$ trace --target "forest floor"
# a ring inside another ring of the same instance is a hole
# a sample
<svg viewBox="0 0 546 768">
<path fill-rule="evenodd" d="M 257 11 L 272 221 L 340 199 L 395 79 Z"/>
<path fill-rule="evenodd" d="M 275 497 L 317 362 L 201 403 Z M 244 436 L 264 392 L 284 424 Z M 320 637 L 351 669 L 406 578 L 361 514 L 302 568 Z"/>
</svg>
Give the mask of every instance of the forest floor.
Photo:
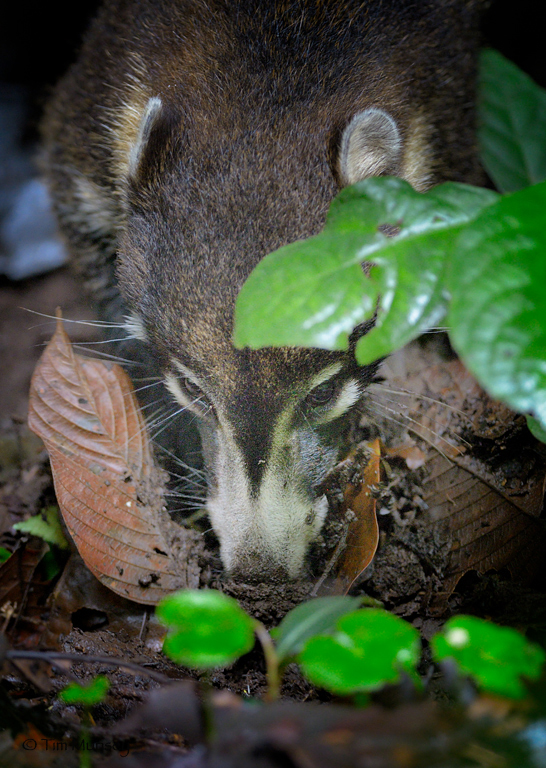
<svg viewBox="0 0 546 768">
<path fill-rule="evenodd" d="M 200 676 L 171 662 L 161 652 L 163 632 L 151 609 L 115 595 L 94 577 L 76 554 L 57 557 L 53 572 L 48 545 L 35 537 L 15 533 L 11 526 L 56 504 L 48 458 L 42 443 L 26 426 L 30 377 L 55 324 L 27 310 L 52 315 L 58 305 L 67 319 L 92 321 L 93 312 L 66 268 L 47 275 L 19 283 L 4 282 L 0 287 L 1 396 L 0 403 L 0 545 L 13 554 L 0 568 L 0 615 L 8 649 L 66 653 L 71 660 L 4 658 L 0 703 L 4 732 L 0 734 L 0 764 L 54 766 L 81 765 L 82 709 L 61 703 L 56 694 L 71 680 L 86 681 L 102 672 L 112 682 L 106 702 L 95 707 L 88 729 L 93 765 L 199 768 L 294 768 L 356 766 L 379 768 L 483 766 L 497 767 L 526 765 L 520 742 L 511 739 L 523 717 L 467 692 L 472 707 L 442 707 L 443 690 L 425 649 L 431 636 L 455 613 L 471 613 L 524 631 L 542 645 L 546 638 L 545 536 L 543 502 L 546 473 L 546 451 L 527 431 L 524 420 L 489 399 L 439 337 L 431 336 L 390 359 L 383 368 L 384 383 L 374 387 L 354 440 L 360 444 L 378 437 L 381 444 L 380 481 L 374 491 L 379 527 L 379 547 L 373 562 L 361 571 L 356 567 L 351 594 L 367 594 L 419 629 L 425 648 L 421 672 L 427 680 L 428 695 L 415 696 L 399 685 L 375 697 L 372 707 L 359 711 L 307 683 L 293 664 L 284 678 L 281 702 L 260 707 L 252 703 L 266 692 L 265 668 L 257 647 L 228 669 L 214 671 L 206 682 L 213 690 L 204 709 Z M 331 521 L 315 554 L 309 579 L 289 585 L 250 585 L 224 579 L 214 541 L 209 535 L 200 561 L 199 585 L 223 589 L 270 629 L 290 608 L 314 594 L 328 594 L 316 586 L 330 553 L 328 535 L 336 535 Z M 98 340 L 98 331 L 90 325 L 68 324 L 72 343 Z M 215 737 L 207 731 L 210 718 L 214 721 Z"/>
</svg>

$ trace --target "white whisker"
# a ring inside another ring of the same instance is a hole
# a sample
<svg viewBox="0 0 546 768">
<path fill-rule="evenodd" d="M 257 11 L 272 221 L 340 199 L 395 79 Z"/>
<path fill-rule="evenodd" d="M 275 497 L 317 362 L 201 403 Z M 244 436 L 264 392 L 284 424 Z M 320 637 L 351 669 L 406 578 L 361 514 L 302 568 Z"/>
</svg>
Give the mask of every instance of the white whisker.
<svg viewBox="0 0 546 768">
<path fill-rule="evenodd" d="M 416 399 L 437 404 L 465 418 L 470 422 L 472 421 L 469 415 L 463 411 L 441 400 L 408 390 L 402 389 L 391 389 L 381 384 L 371 385 L 372 386 L 377 386 L 379 395 L 385 392 L 406 397 L 415 397 Z M 397 402 L 392 399 L 388 399 L 388 402 Z"/>
<path fill-rule="evenodd" d="M 187 410 L 187 406 L 182 406 L 173 412 L 166 415 L 164 419 L 153 425 L 153 429 L 156 430 L 158 426 L 163 425 L 161 429 L 155 432 L 152 436 L 152 440 L 156 440 L 158 436 L 163 430 L 169 426 L 169 422 L 181 413 Z"/>
<path fill-rule="evenodd" d="M 134 392 L 140 392 L 144 390 L 148 389 L 159 384 L 163 384 L 162 379 L 159 379 L 156 381 L 138 388 L 134 389 Z"/>
<path fill-rule="evenodd" d="M 204 479 L 206 477 L 206 473 L 202 470 L 191 466 L 187 464 L 182 460 L 162 445 L 158 445 L 157 447 L 175 461 L 178 465 L 187 470 L 191 473 L 200 476 Z M 186 480 L 185 476 L 174 475 L 184 481 Z"/>
<path fill-rule="evenodd" d="M 123 342 L 132 339 L 136 339 L 136 337 L 127 335 L 123 337 L 111 339 L 105 339 L 101 340 L 89 341 L 81 342 L 87 346 L 93 346 L 106 344 Z"/>
<path fill-rule="evenodd" d="M 400 414 L 387 406 L 381 403 L 376 402 L 371 404 L 376 410 L 369 410 L 379 416 L 385 418 L 405 428 L 438 450 L 443 455 L 445 455 L 432 439 L 423 434 L 422 431 L 428 432 L 435 438 L 451 448 L 457 448 L 456 444 L 451 442 L 447 439 L 429 427 L 406 415 Z M 395 414 L 400 417 L 398 418 L 388 414 Z M 384 409 L 382 413 L 378 408 Z M 460 438 L 461 442 L 465 442 Z"/>
<path fill-rule="evenodd" d="M 100 350 L 87 350 L 83 344 L 72 344 L 73 349 L 83 352 L 88 352 L 93 355 L 111 360 L 115 362 L 122 363 L 129 365 L 138 366 L 145 368 L 147 367 L 145 363 L 138 362 L 130 359 L 124 358 L 107 353 Z"/>
<path fill-rule="evenodd" d="M 173 491 L 169 491 L 165 493 L 165 496 L 183 500 L 184 501 L 188 500 L 189 501 L 197 502 L 203 504 L 205 503 L 205 496 L 200 496 Z"/>
<path fill-rule="evenodd" d="M 112 323 L 98 320 L 94 321 L 87 321 L 70 319 L 62 316 L 62 321 L 68 323 L 78 324 L 102 328 L 125 328 L 125 323 Z M 18 307 L 23 311 L 43 317 L 56 322 L 58 318 L 54 315 L 51 315 L 33 310 L 26 307 Z M 40 327 L 48 324 L 47 323 L 43 323 L 32 327 L 33 328 Z"/>
</svg>

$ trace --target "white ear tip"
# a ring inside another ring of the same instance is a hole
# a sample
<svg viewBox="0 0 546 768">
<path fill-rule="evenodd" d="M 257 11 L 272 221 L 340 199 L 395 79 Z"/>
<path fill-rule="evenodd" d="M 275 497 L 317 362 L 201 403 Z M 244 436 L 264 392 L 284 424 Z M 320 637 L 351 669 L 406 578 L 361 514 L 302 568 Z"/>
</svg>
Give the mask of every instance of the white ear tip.
<svg viewBox="0 0 546 768">
<path fill-rule="evenodd" d="M 129 176 L 135 176 L 137 172 L 141 156 L 149 138 L 152 128 L 159 113 L 162 107 L 162 99 L 156 96 L 149 99 L 141 117 L 139 128 L 136 140 L 130 150 L 129 157 Z"/>
<path fill-rule="evenodd" d="M 339 167 L 342 180 L 347 184 L 351 184 L 368 177 L 388 172 L 395 173 L 400 157 L 402 143 L 397 125 L 393 117 L 383 110 L 376 108 L 368 108 L 354 116 L 344 130 L 341 142 Z"/>
</svg>

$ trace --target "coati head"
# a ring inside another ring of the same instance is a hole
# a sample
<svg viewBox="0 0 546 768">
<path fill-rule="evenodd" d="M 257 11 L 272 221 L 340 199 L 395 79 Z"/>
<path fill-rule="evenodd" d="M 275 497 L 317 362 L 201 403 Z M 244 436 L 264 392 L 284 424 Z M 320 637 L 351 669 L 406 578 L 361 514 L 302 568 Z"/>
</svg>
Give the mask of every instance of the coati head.
<svg viewBox="0 0 546 768">
<path fill-rule="evenodd" d="M 207 511 L 220 542 L 222 560 L 229 573 L 249 578 L 286 580 L 300 575 L 308 546 L 319 534 L 328 508 L 322 484 L 341 454 L 353 411 L 375 373 L 375 366 L 358 368 L 353 354 L 300 348 L 236 349 L 231 342 L 234 304 L 241 285 L 259 259 L 279 245 L 315 233 L 322 225 L 329 201 L 340 183 L 350 183 L 374 174 L 400 172 L 403 155 L 401 138 L 395 120 L 383 110 L 372 106 L 351 116 L 340 135 L 336 173 L 327 178 L 327 144 L 309 140 L 295 149 L 288 137 L 272 136 L 268 147 L 264 138 L 247 135 L 225 137 L 223 147 L 215 136 L 215 157 L 184 135 L 184 127 L 159 97 L 152 97 L 145 108 L 130 158 L 130 179 L 127 198 L 128 221 L 119 250 L 119 281 L 133 311 L 131 326 L 153 348 L 161 363 L 165 385 L 176 402 L 196 416 L 208 479 Z M 259 169 L 266 152 L 268 169 Z"/>
<path fill-rule="evenodd" d="M 229 572 L 260 580 L 293 578 L 301 574 L 308 545 L 319 533 L 327 512 L 322 483 L 337 461 L 351 415 L 376 369 L 359 369 L 352 354 L 314 349 L 236 349 L 232 343 L 234 305 L 239 289 L 260 259 L 280 246 L 315 234 L 322 228 L 330 202 L 341 187 L 372 175 L 401 175 L 420 191 L 443 178 L 470 179 L 474 161 L 470 93 L 475 59 L 461 43 L 461 34 L 474 35 L 469 4 L 450 0 L 440 3 L 260 2 L 239 3 L 205 2 L 164 4 L 165 24 L 153 13 L 131 40 L 132 51 L 117 53 L 121 68 L 108 93 L 107 128 L 114 196 L 124 216 L 117 235 L 118 282 L 130 314 L 129 327 L 152 350 L 171 398 L 194 416 L 200 433 L 208 486 L 207 509 L 220 542 L 222 561 Z M 93 53 L 96 67 L 107 66 Z"/>
</svg>

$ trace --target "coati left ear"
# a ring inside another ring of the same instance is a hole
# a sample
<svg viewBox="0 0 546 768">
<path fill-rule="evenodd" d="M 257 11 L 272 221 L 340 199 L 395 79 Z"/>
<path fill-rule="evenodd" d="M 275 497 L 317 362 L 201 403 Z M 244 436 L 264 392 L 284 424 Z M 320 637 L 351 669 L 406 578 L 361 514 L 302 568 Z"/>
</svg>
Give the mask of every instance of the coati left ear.
<svg viewBox="0 0 546 768">
<path fill-rule="evenodd" d="M 140 119 L 137 136 L 130 149 L 128 167 L 128 173 L 131 178 L 136 177 L 140 165 L 154 126 L 158 119 L 162 109 L 162 100 L 158 97 L 153 97 L 148 100 L 144 111 Z"/>
<path fill-rule="evenodd" d="M 348 124 L 342 134 L 339 159 L 339 171 L 343 183 L 349 185 L 372 176 L 385 175 L 397 175 L 400 161 L 402 145 L 400 134 L 395 120 L 385 111 L 375 108 L 369 108 L 355 115 Z"/>
<path fill-rule="evenodd" d="M 174 154 L 181 135 L 179 114 L 172 106 L 156 96 L 149 99 L 140 117 L 128 155 L 127 175 L 130 183 L 135 187 L 145 188 L 153 186 Z"/>
</svg>

